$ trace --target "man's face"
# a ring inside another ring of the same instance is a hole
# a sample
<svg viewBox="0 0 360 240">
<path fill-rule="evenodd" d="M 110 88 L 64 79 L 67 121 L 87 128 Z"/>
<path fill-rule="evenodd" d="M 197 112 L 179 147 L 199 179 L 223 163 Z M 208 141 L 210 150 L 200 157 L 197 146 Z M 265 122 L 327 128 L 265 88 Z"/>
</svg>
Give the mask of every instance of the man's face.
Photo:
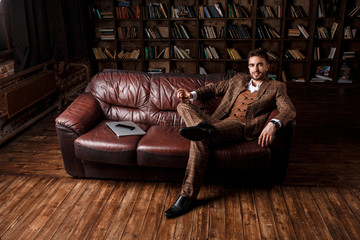
<svg viewBox="0 0 360 240">
<path fill-rule="evenodd" d="M 250 75 L 253 80 L 264 80 L 267 75 L 267 71 L 268 71 L 270 66 L 265 59 L 257 56 L 254 56 L 249 58 L 248 65 Z"/>
</svg>

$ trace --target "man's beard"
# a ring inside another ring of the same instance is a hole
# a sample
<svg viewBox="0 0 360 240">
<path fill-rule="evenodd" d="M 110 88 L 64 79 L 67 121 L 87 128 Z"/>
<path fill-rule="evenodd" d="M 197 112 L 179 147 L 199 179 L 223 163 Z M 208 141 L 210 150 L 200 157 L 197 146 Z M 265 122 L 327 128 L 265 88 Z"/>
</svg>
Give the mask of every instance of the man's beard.
<svg viewBox="0 0 360 240">
<path fill-rule="evenodd" d="M 258 77 L 254 77 L 254 74 L 251 74 L 252 79 L 255 80 L 262 80 L 266 78 L 266 73 L 264 73 L 258 72 L 260 73 L 256 76 Z"/>
</svg>

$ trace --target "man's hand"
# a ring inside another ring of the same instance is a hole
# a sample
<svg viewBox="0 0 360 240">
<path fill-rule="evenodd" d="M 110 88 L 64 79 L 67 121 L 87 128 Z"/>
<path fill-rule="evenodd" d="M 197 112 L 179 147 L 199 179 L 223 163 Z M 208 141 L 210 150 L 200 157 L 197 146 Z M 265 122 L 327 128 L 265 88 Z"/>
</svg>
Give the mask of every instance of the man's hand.
<svg viewBox="0 0 360 240">
<path fill-rule="evenodd" d="M 177 98 L 179 98 L 181 102 L 187 102 L 192 96 L 190 92 L 185 89 L 180 88 L 180 89 L 177 90 Z"/>
<path fill-rule="evenodd" d="M 263 147 L 267 147 L 272 141 L 274 135 L 276 131 L 276 127 L 274 123 L 270 122 L 269 122 L 265 128 L 262 131 L 260 135 L 258 140 L 258 144 L 262 146 Z"/>
</svg>

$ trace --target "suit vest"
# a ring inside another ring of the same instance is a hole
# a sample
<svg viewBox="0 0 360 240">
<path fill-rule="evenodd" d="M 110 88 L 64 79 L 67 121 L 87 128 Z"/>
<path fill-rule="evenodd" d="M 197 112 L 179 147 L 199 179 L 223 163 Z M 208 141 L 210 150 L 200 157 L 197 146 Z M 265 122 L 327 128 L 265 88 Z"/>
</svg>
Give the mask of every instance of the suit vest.
<svg viewBox="0 0 360 240">
<path fill-rule="evenodd" d="M 257 95 L 258 91 L 254 91 L 252 94 L 249 90 L 244 90 L 244 91 L 240 93 L 235 102 L 232 108 L 228 117 L 228 119 L 237 119 L 244 123 L 245 123 L 245 116 L 247 111 L 248 105 L 254 101 Z"/>
</svg>

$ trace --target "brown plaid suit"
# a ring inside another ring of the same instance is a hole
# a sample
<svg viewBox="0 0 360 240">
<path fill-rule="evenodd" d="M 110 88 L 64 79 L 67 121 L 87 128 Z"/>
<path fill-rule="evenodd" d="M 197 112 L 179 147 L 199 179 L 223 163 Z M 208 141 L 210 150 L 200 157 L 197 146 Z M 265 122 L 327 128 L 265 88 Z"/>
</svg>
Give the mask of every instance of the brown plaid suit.
<svg viewBox="0 0 360 240">
<path fill-rule="evenodd" d="M 182 188 L 181 196 L 196 199 L 207 163 L 209 154 L 209 146 L 214 141 L 224 141 L 244 139 L 249 141 L 257 138 L 263 129 L 271 111 L 277 108 L 280 112 L 275 118 L 279 120 L 284 125 L 295 118 L 296 112 L 294 107 L 286 92 L 286 85 L 278 81 L 267 79 L 262 83 L 258 92 L 256 99 L 248 106 L 244 124 L 235 119 L 226 119 L 227 116 L 240 93 L 246 90 L 250 79 L 249 75 L 239 74 L 230 79 L 215 83 L 211 83 L 196 90 L 198 99 L 212 98 L 216 96 L 223 96 L 222 100 L 212 116 L 206 114 L 192 104 L 180 103 L 177 108 L 178 112 L 185 122 L 186 126 L 195 126 L 203 120 L 215 126 L 219 133 L 215 139 L 198 141 L 191 141 L 190 146 L 189 158 Z"/>
</svg>

